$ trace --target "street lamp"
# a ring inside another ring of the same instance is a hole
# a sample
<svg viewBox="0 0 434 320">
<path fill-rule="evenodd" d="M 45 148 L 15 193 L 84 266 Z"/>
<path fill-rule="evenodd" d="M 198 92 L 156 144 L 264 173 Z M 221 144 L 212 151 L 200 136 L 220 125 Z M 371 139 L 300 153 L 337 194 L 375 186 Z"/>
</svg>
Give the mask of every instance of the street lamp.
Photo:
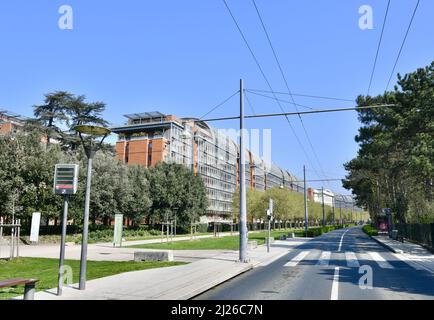
<svg viewBox="0 0 434 320">
<path fill-rule="evenodd" d="M 101 146 L 104 140 L 111 132 L 109 129 L 101 126 L 91 125 L 79 125 L 72 128 L 78 133 L 87 157 L 88 158 L 87 173 L 86 184 L 85 203 L 83 225 L 81 253 L 80 268 L 80 274 L 79 289 L 84 291 L 86 284 L 87 251 L 88 239 L 89 209 L 90 199 L 91 180 L 92 170 L 92 161 L 96 152 Z M 98 143 L 97 140 L 101 140 Z"/>
</svg>

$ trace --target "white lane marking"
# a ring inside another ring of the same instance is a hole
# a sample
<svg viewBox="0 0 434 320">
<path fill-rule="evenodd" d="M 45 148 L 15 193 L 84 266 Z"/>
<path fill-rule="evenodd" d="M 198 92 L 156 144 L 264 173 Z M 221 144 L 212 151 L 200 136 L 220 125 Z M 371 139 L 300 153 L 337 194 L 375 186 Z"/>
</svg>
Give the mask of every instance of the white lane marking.
<svg viewBox="0 0 434 320">
<path fill-rule="evenodd" d="M 338 300 L 339 282 L 339 267 L 336 267 L 335 270 L 333 278 L 332 288 L 331 292 L 331 296 L 330 300 Z"/>
<path fill-rule="evenodd" d="M 427 268 L 421 264 L 415 259 L 413 259 L 409 257 L 404 254 L 400 254 L 392 253 L 393 256 L 415 269 L 420 271 L 425 270 L 430 272 L 433 273 L 433 271 Z"/>
<path fill-rule="evenodd" d="M 290 261 L 283 266 L 287 267 L 294 267 L 307 256 L 310 252 L 311 251 L 303 251 L 296 256 Z"/>
<path fill-rule="evenodd" d="M 375 252 L 368 252 L 369 254 L 372 258 L 381 268 L 386 269 L 393 269 L 393 266 L 384 259 L 379 253 Z"/>
<path fill-rule="evenodd" d="M 331 252 L 329 251 L 323 251 L 320 257 L 320 258 L 317 263 L 317 266 L 327 266 L 329 265 L 329 261 L 331 256 Z"/>
<path fill-rule="evenodd" d="M 357 268 L 361 266 L 360 265 L 354 252 L 345 252 L 346 262 L 347 260 L 347 266 L 349 267 L 353 267 Z"/>
<path fill-rule="evenodd" d="M 347 230 L 342 234 L 339 245 L 338 250 L 338 252 L 340 252 L 342 247 L 343 239 L 345 235 L 349 230 L 349 229 Z"/>
</svg>

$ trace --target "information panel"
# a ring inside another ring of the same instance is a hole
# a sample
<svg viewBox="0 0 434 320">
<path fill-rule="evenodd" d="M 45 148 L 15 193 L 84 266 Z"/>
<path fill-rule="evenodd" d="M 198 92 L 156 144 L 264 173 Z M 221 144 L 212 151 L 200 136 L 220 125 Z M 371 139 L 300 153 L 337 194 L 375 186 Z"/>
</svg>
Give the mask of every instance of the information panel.
<svg viewBox="0 0 434 320">
<path fill-rule="evenodd" d="M 113 245 L 116 246 L 121 246 L 122 244 L 122 235 L 123 229 L 122 231 L 123 225 L 123 215 L 121 214 L 115 214 L 115 218 L 114 235 Z"/>
<path fill-rule="evenodd" d="M 77 193 L 78 175 L 78 164 L 56 164 L 55 168 L 54 183 L 54 194 L 68 195 Z"/>
<path fill-rule="evenodd" d="M 39 233 L 40 227 L 40 223 L 41 213 L 39 212 L 34 212 L 32 215 L 31 228 L 30 237 L 30 241 L 33 242 L 38 242 Z"/>
</svg>

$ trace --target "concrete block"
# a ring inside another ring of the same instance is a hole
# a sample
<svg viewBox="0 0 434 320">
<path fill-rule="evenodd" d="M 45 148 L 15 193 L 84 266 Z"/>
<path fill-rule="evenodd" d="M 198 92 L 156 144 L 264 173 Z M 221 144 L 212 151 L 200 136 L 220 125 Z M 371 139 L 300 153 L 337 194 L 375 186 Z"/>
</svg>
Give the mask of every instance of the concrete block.
<svg viewBox="0 0 434 320">
<path fill-rule="evenodd" d="M 247 246 L 247 247 L 249 250 L 257 248 L 258 244 L 257 241 L 251 240 L 253 241 L 248 241 Z"/>
<path fill-rule="evenodd" d="M 169 250 L 165 251 L 138 251 L 134 252 L 134 261 L 173 261 L 173 251 Z"/>
</svg>

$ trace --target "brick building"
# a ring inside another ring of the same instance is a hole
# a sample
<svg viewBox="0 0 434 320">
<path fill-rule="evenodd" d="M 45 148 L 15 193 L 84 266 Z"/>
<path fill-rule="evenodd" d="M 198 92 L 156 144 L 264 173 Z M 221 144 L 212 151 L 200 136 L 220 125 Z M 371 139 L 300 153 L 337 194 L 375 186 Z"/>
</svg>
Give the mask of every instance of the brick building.
<svg viewBox="0 0 434 320">
<path fill-rule="evenodd" d="M 27 118 L 24 117 L 12 112 L 2 109 L 0 109 L 0 135 L 13 134 L 17 133 L 23 126 Z"/>
<path fill-rule="evenodd" d="M 148 167 L 155 166 L 159 161 L 172 162 L 182 164 L 201 176 L 206 187 L 209 204 L 206 217 L 202 217 L 202 222 L 217 221 L 228 221 L 233 219 L 232 204 L 232 197 L 239 183 L 238 170 L 239 149 L 237 144 L 228 136 L 200 121 L 190 118 L 181 118 L 171 115 L 166 115 L 159 112 L 144 112 L 146 113 L 124 115 L 128 119 L 126 124 L 111 128 L 118 136 L 116 147 L 117 158 L 128 164 L 138 164 Z M 282 187 L 298 192 L 303 192 L 303 186 L 299 183 L 297 178 L 274 164 L 268 164 L 260 157 L 246 149 L 246 185 L 259 190 L 264 190 L 274 187 Z"/>
</svg>

